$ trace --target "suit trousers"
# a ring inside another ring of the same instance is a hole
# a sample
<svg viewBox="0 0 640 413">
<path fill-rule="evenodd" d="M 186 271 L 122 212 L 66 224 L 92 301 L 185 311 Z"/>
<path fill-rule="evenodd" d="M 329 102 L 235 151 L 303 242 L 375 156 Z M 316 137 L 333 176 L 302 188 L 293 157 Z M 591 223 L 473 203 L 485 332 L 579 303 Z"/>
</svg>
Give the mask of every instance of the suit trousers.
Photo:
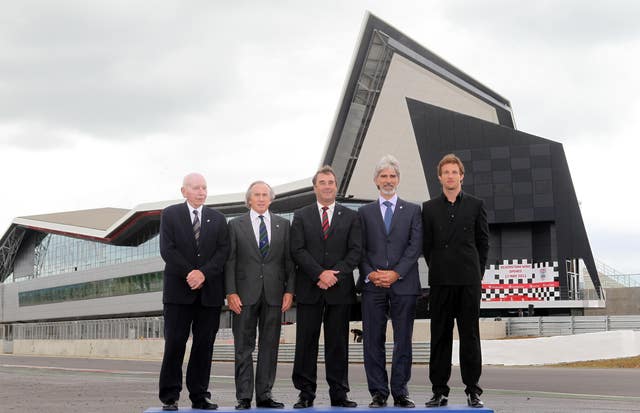
<svg viewBox="0 0 640 413">
<path fill-rule="evenodd" d="M 266 302 L 263 292 L 258 302 L 252 305 L 243 305 L 240 314 L 233 314 L 232 328 L 234 337 L 235 359 L 235 373 L 236 399 L 252 399 L 254 388 L 254 374 L 252 353 L 255 349 L 256 339 L 256 327 L 259 331 L 258 344 L 258 351 L 255 382 L 256 401 L 262 401 L 272 397 L 271 391 L 275 380 L 281 327 L 281 306 L 271 306 Z"/>
<path fill-rule="evenodd" d="M 457 323 L 460 342 L 459 351 L 460 365 L 462 380 L 466 387 L 464 392 L 481 394 L 482 390 L 478 384 L 482 369 L 481 347 L 479 329 L 479 319 L 481 292 L 480 284 L 473 285 L 438 285 L 430 287 L 429 305 L 431 316 L 431 337 L 429 375 L 432 386 L 433 393 L 448 395 L 450 390 L 447 384 L 451 374 L 451 368 L 454 318 Z"/>
<path fill-rule="evenodd" d="M 383 395 L 386 399 L 389 395 L 389 382 L 386 369 L 386 353 L 385 348 L 387 324 L 387 319 L 390 318 L 392 322 L 394 343 L 390 384 L 392 397 L 396 398 L 400 396 L 408 396 L 407 384 L 411 378 L 412 355 L 412 341 L 417 295 L 396 295 L 392 289 L 367 286 L 362 295 L 362 310 L 364 361 L 369 392 L 373 395 L 377 393 Z"/>
<path fill-rule="evenodd" d="M 186 375 L 186 383 L 190 398 L 192 402 L 198 402 L 205 398 L 210 398 L 211 394 L 208 390 L 211 369 L 214 340 L 219 326 L 221 306 L 213 307 L 202 306 L 199 301 L 193 304 L 164 304 L 164 335 L 165 343 L 159 383 L 159 398 L 164 403 L 179 401 L 182 387 L 182 366 L 188 338 L 192 330 L 192 345 Z"/>
<path fill-rule="evenodd" d="M 300 398 L 311 400 L 315 399 L 317 384 L 317 362 L 319 347 L 320 326 L 324 323 L 325 358 L 326 377 L 329 387 L 330 401 L 339 401 L 345 399 L 349 391 L 348 376 L 348 349 L 350 304 L 342 304 L 328 305 L 323 299 L 319 304 L 297 304 L 296 323 L 296 343 L 294 364 L 292 378 L 295 388 L 300 391 Z"/>
</svg>

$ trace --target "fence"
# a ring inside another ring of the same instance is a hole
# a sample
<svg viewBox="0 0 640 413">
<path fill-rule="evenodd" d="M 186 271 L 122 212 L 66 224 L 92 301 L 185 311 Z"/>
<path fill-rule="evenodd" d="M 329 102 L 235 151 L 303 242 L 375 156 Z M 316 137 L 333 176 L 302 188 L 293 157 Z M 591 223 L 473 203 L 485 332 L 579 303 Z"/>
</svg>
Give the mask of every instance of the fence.
<svg viewBox="0 0 640 413">
<path fill-rule="evenodd" d="M 640 330 L 640 315 L 631 315 L 627 316 L 561 316 L 539 317 L 527 317 L 509 318 L 505 319 L 507 332 L 507 336 L 547 336 L 568 335 L 595 332 L 622 330 Z"/>
<path fill-rule="evenodd" d="M 132 339 L 163 338 L 164 324 L 162 317 L 141 317 L 132 318 L 54 322 L 26 323 L 14 323 L 0 326 L 0 339 L 17 340 L 69 340 L 98 339 Z M 574 316 L 528 317 L 506 318 L 507 336 L 543 336 L 564 335 L 617 330 L 640 330 L 640 314 L 630 316 Z M 232 334 L 230 328 L 220 328 L 217 339 L 232 339 Z"/>
</svg>

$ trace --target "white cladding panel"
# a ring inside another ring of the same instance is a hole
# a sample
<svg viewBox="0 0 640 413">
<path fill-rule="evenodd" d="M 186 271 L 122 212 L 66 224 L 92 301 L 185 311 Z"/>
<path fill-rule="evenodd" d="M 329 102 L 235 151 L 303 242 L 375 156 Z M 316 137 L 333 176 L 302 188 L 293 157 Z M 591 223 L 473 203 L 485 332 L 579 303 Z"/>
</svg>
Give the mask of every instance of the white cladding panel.
<svg viewBox="0 0 640 413">
<path fill-rule="evenodd" d="M 373 173 L 375 166 L 382 156 L 390 153 L 400 161 L 401 179 L 399 190 L 399 196 L 407 200 L 420 203 L 430 198 L 416 141 L 405 98 L 417 100 L 498 124 L 498 118 L 494 107 L 400 55 L 394 53 L 378 101 L 346 193 L 360 199 L 377 199 L 378 193 L 373 181 Z"/>
</svg>

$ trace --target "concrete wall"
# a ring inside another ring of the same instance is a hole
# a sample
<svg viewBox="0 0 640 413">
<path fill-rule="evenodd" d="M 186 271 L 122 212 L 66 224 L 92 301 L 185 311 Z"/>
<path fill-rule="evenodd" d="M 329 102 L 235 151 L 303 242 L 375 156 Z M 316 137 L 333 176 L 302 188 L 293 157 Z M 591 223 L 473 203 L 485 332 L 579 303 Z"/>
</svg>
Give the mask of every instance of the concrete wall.
<svg viewBox="0 0 640 413">
<path fill-rule="evenodd" d="M 506 336 L 506 321 L 498 321 L 491 319 L 480 319 L 480 333 L 481 339 L 491 340 L 505 338 Z M 419 319 L 415 321 L 414 325 L 413 338 L 413 342 L 425 342 L 430 340 L 430 320 Z M 282 343 L 295 343 L 295 339 L 296 329 L 295 324 L 283 326 Z M 388 320 L 386 342 L 393 342 L 393 329 L 390 321 Z M 350 329 L 357 329 L 362 330 L 362 322 L 350 322 Z M 458 339 L 457 327 L 454 327 L 454 339 Z M 320 339 L 321 343 L 324 339 L 323 332 L 321 329 Z M 354 339 L 352 334 L 349 341 Z"/>
<path fill-rule="evenodd" d="M 584 308 L 584 316 L 607 315 L 640 315 L 640 287 L 629 287 L 627 288 L 605 288 L 606 302 L 606 308 L 599 309 L 597 308 Z"/>
</svg>

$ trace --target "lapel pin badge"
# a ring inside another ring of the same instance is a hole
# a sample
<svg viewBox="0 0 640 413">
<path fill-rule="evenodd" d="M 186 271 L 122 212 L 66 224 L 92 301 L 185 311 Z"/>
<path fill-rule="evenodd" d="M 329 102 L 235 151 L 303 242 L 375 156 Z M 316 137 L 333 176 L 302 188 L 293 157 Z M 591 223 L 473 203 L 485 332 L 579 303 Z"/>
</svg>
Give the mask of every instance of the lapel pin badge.
<svg viewBox="0 0 640 413">
<path fill-rule="evenodd" d="M 341 215 L 341 211 L 338 211 L 338 215 Z"/>
<path fill-rule="evenodd" d="M 279 224 L 276 224 L 276 228 L 279 228 Z"/>
<path fill-rule="evenodd" d="M 207 223 L 210 222 L 210 219 L 207 219 L 206 223 L 207 221 Z"/>
<path fill-rule="evenodd" d="M 401 205 L 398 207 L 401 209 L 404 207 Z"/>
</svg>

